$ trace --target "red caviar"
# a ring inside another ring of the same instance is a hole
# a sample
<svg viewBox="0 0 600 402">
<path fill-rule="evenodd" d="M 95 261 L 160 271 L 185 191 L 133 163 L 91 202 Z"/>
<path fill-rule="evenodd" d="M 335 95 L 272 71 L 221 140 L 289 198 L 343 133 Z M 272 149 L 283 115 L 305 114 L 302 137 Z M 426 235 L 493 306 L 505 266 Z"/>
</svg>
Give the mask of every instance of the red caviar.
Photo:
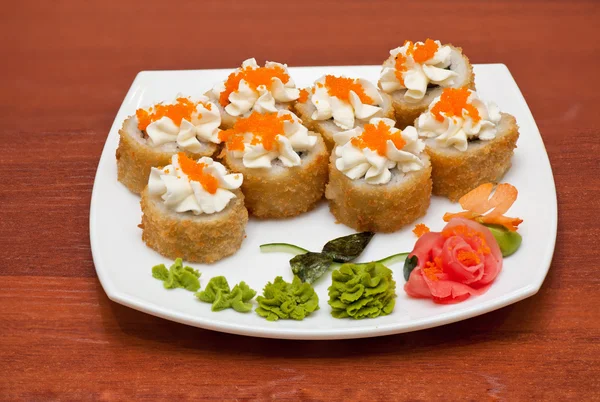
<svg viewBox="0 0 600 402">
<path fill-rule="evenodd" d="M 232 129 L 220 131 L 219 138 L 227 143 L 227 149 L 233 151 L 237 150 L 244 151 L 244 137 L 246 133 L 252 134 L 251 145 L 262 144 L 265 150 L 272 150 L 276 145 L 276 136 L 284 134 L 284 121 L 293 121 L 292 115 L 287 114 L 280 116 L 276 113 L 268 113 L 262 114 L 254 112 L 247 117 L 237 120 Z"/>
<path fill-rule="evenodd" d="M 298 100 L 298 102 L 303 103 L 304 103 L 308 100 L 309 92 L 305 89 L 301 89 L 300 92 Z"/>
<path fill-rule="evenodd" d="M 398 150 L 402 149 L 406 143 L 401 134 L 401 130 L 396 133 L 392 133 L 389 126 L 382 121 L 380 121 L 377 125 L 371 124 L 365 124 L 363 133 L 359 136 L 352 138 L 351 143 L 355 146 L 362 149 L 367 148 L 375 151 L 382 156 L 386 156 L 387 152 L 387 141 L 391 140 Z"/>
<path fill-rule="evenodd" d="M 187 175 L 190 180 L 199 182 L 205 190 L 211 194 L 215 194 L 218 188 L 218 180 L 210 174 L 205 172 L 204 169 L 207 165 L 203 163 L 196 163 L 192 158 L 187 157 L 185 153 L 181 152 L 178 155 L 178 160 L 181 170 Z"/>
<path fill-rule="evenodd" d="M 170 118 L 178 127 L 183 119 L 190 121 L 191 120 L 191 116 L 196 110 L 197 103 L 193 102 L 187 98 L 181 97 L 176 99 L 176 103 L 164 105 L 165 104 L 157 104 L 147 111 L 144 109 L 140 109 L 136 110 L 136 115 L 138 119 L 138 128 L 141 130 L 145 130 L 149 124 L 158 120 L 164 117 Z M 205 105 L 208 110 L 210 110 L 210 103 L 209 105 Z M 198 118 L 200 118 L 201 114 L 198 114 Z"/>
<path fill-rule="evenodd" d="M 283 68 L 277 65 L 270 67 L 261 67 L 255 68 L 248 66 L 244 68 L 240 71 L 231 73 L 225 83 L 225 90 L 219 94 L 219 103 L 224 107 L 229 104 L 229 95 L 233 92 L 237 91 L 241 80 L 244 79 L 252 89 L 256 90 L 259 86 L 263 85 L 270 89 L 273 78 L 279 78 L 284 84 L 288 82 L 290 78 Z"/>
<path fill-rule="evenodd" d="M 430 231 L 429 227 L 422 223 L 420 223 L 414 226 L 416 227 L 413 229 L 413 233 L 418 237 L 420 237 L 426 233 L 429 233 Z"/>
<path fill-rule="evenodd" d="M 443 273 L 442 261 L 441 257 L 437 256 L 439 257 L 435 257 L 433 262 L 429 261 L 425 263 L 425 267 L 423 268 L 423 272 L 430 280 L 435 281 L 439 281 L 439 277 L 436 275 Z"/>
<path fill-rule="evenodd" d="M 448 238 L 454 236 L 460 236 L 464 238 L 471 239 L 475 240 L 479 246 L 476 252 L 482 254 L 490 254 L 491 251 L 487 243 L 483 234 L 465 225 L 459 225 L 449 228 L 445 228 L 442 232 L 442 237 Z"/>
<path fill-rule="evenodd" d="M 356 79 L 341 77 L 336 77 L 332 75 L 325 75 L 325 85 L 330 96 L 334 96 L 343 101 L 349 102 L 349 95 L 350 91 L 354 91 L 358 96 L 363 104 L 368 104 L 372 105 L 374 102 L 365 92 L 361 84 Z M 320 83 L 316 84 L 320 86 Z"/>
<path fill-rule="evenodd" d="M 440 99 L 431 109 L 431 113 L 438 121 L 443 122 L 445 117 L 440 114 L 443 113 L 447 116 L 463 117 L 463 110 L 465 110 L 469 116 L 476 124 L 481 118 L 477 109 L 471 104 L 467 102 L 471 92 L 468 88 L 464 87 L 461 88 L 445 88 L 442 93 Z"/>
</svg>

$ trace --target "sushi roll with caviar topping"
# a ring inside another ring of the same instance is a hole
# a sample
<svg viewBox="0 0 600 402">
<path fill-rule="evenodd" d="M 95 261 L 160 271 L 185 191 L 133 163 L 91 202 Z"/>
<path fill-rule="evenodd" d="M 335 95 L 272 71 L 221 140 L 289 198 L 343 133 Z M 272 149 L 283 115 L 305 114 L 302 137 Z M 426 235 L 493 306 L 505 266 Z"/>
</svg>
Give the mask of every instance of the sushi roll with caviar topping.
<svg viewBox="0 0 600 402">
<path fill-rule="evenodd" d="M 278 112 L 261 114 L 255 111 L 248 117 L 239 119 L 231 129 L 222 131 L 219 137 L 226 143 L 221 156 L 229 169 L 244 174 L 242 189 L 245 196 L 246 206 L 251 214 L 260 218 L 280 218 L 296 216 L 313 208 L 322 197 L 327 179 L 328 151 L 322 139 L 319 135 L 308 130 L 297 116 L 287 110 Z"/>
<path fill-rule="evenodd" d="M 172 156 L 171 164 L 161 168 L 152 168 L 148 184 L 141 196 L 142 222 L 142 239 L 151 248 L 170 259 L 180 258 L 192 262 L 211 263 L 237 252 L 245 236 L 245 229 L 248 219 L 248 213 L 244 205 L 244 196 L 240 190 L 243 180 L 242 174 L 236 173 L 232 174 L 221 164 L 208 157 L 203 157 L 196 161 L 182 152 Z"/>
<path fill-rule="evenodd" d="M 185 97 L 179 97 L 172 103 L 159 103 L 147 108 L 139 108 L 134 115 L 127 118 L 119 132 L 120 139 L 118 148 L 116 152 L 118 180 L 134 193 L 140 194 L 147 184 L 151 168 L 166 165 L 171 161 L 171 157 L 179 152 L 184 152 L 191 157 L 196 159 L 203 156 L 211 156 L 217 152 L 220 141 L 218 137 L 221 119 L 218 107 L 205 97 L 201 97 L 197 100 Z"/>
<path fill-rule="evenodd" d="M 420 137 L 425 140 L 426 150 L 431 159 L 432 168 L 433 194 L 447 197 L 454 202 L 466 193 L 484 183 L 497 183 L 511 167 L 511 160 L 519 135 L 517 123 L 512 115 L 500 112 L 494 103 L 482 101 L 473 90 L 466 88 L 446 88 L 416 120 L 415 125 Z"/>
<path fill-rule="evenodd" d="M 397 127 L 402 128 L 412 124 L 417 117 L 426 110 L 429 105 L 441 92 L 445 87 L 468 87 L 475 90 L 474 74 L 468 58 L 462 53 L 462 49 L 449 45 L 443 45 L 438 41 L 428 39 L 423 43 L 406 41 L 404 45 L 390 51 L 390 56 L 383 64 L 380 76 L 379 87 L 386 93 L 391 95 L 397 123 Z"/>
<path fill-rule="evenodd" d="M 222 129 L 231 128 L 240 117 L 248 117 L 252 112 L 265 113 L 274 113 L 280 110 L 291 109 L 292 105 L 299 97 L 299 91 L 289 73 L 286 65 L 267 61 L 263 67 L 259 66 L 253 57 L 244 61 L 241 67 L 232 72 L 225 81 L 219 83 L 210 91 L 206 95 L 220 107 L 222 116 Z"/>
<path fill-rule="evenodd" d="M 333 138 L 336 133 L 352 129 L 365 124 L 373 117 L 379 117 L 394 118 L 394 113 L 391 102 L 391 98 L 377 89 L 377 87 L 367 80 L 325 75 L 317 80 L 312 88 L 301 90 L 300 96 L 294 107 L 295 111 L 309 129 L 321 134 L 330 150 L 334 147 L 335 143 Z"/>
<path fill-rule="evenodd" d="M 329 202 L 330 210 L 338 221 L 358 231 L 393 232 L 423 216 L 429 207 L 432 187 L 431 180 L 431 167 L 428 156 L 423 152 L 425 146 L 419 138 L 414 127 L 408 126 L 402 131 L 394 127 L 394 120 L 382 118 L 373 118 L 364 126 L 336 134 L 334 138 L 336 146 L 331 156 L 331 162 L 329 166 L 329 180 L 325 195 Z"/>
</svg>

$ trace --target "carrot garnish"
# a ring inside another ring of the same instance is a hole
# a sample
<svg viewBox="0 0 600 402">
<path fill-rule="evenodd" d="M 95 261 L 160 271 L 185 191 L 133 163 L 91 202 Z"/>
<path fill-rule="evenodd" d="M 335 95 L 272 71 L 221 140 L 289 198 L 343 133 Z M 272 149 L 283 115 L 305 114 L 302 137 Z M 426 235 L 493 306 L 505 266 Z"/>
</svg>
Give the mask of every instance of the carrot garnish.
<svg viewBox="0 0 600 402">
<path fill-rule="evenodd" d="M 513 186 L 507 183 L 499 184 L 490 199 L 490 196 L 494 187 L 492 183 L 487 183 L 481 185 L 468 193 L 459 199 L 459 203 L 464 211 L 456 213 L 446 213 L 443 218 L 447 223 L 451 218 L 460 217 L 472 220 L 484 224 L 494 224 L 503 226 L 512 231 L 516 231 L 518 226 L 523 221 L 518 218 L 511 218 L 504 215 L 516 200 L 518 193 L 517 189 Z"/>
</svg>

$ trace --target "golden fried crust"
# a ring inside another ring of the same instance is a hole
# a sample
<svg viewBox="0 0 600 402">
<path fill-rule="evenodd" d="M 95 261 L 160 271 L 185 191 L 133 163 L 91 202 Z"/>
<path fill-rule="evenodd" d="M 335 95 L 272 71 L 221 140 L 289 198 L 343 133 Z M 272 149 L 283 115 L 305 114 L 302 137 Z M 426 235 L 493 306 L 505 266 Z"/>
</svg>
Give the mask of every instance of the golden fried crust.
<svg viewBox="0 0 600 402">
<path fill-rule="evenodd" d="M 196 216 L 191 213 L 177 213 L 170 210 L 165 207 L 160 197 L 150 195 L 147 189 L 141 193 L 142 225 L 142 239 L 148 246 L 169 259 L 181 258 L 189 262 L 212 263 L 235 253 L 240 247 L 245 235 L 245 228 L 248 221 L 248 213 L 244 205 L 244 197 L 240 190 L 233 190 L 236 196 L 223 211 L 209 215 L 200 215 Z"/>
<path fill-rule="evenodd" d="M 165 166 L 171 163 L 172 152 L 166 152 L 158 150 L 133 137 L 138 134 L 132 132 L 130 117 L 124 122 L 123 126 L 119 131 L 120 140 L 116 153 L 118 180 L 134 193 L 140 194 L 148 183 L 151 167 Z M 206 144 L 206 152 L 199 154 L 195 154 L 186 152 L 191 158 L 197 159 L 203 156 L 211 156 L 218 150 L 219 146 L 215 144 Z"/>
<path fill-rule="evenodd" d="M 305 102 L 296 102 L 294 105 L 294 111 L 301 119 L 304 125 L 311 130 L 322 135 L 329 152 L 335 147 L 335 143 L 333 137 L 335 133 L 346 131 L 334 124 L 332 119 L 325 121 L 313 120 L 311 117 L 313 113 L 316 109 L 312 103 L 308 100 Z M 391 118 L 390 119 L 394 120 L 395 116 L 391 97 L 387 94 L 379 91 L 383 99 L 382 111 L 382 115 L 377 117 Z M 311 88 L 307 88 L 310 94 Z"/>
<path fill-rule="evenodd" d="M 425 167 L 418 171 L 408 173 L 404 178 L 397 181 L 393 178 L 387 185 L 371 185 L 361 180 L 351 180 L 336 168 L 333 160 L 329 166 L 329 180 L 325 194 L 329 202 L 330 211 L 338 221 L 358 231 L 393 232 L 425 215 L 429 206 L 432 188 L 431 176 L 431 166 L 426 155 L 422 156 L 426 162 Z"/>
<path fill-rule="evenodd" d="M 243 173 L 244 179 L 242 188 L 245 198 L 245 203 L 248 210 L 253 216 L 260 218 L 278 218 L 293 217 L 312 209 L 323 196 L 325 185 L 327 181 L 328 152 L 322 138 L 317 134 L 318 141 L 314 148 L 304 157 L 300 166 L 285 168 L 281 166 L 275 166 L 269 169 L 265 168 L 246 168 L 240 159 L 234 158 L 231 152 L 226 151 L 222 153 L 225 165 L 233 172 Z"/>
<path fill-rule="evenodd" d="M 490 182 L 498 183 L 511 166 L 511 158 L 519 136 L 518 126 L 514 117 L 502 112 L 502 117 L 498 126 L 498 131 L 495 139 L 488 141 L 480 141 L 470 142 L 467 151 L 459 151 L 454 148 L 446 148 L 436 145 L 434 138 L 426 141 L 427 146 L 425 150 L 430 157 L 432 166 L 433 194 L 446 197 L 455 202 L 466 193 L 482 184 Z"/>
<path fill-rule="evenodd" d="M 405 90 L 394 91 L 391 95 L 393 108 L 395 113 L 396 127 L 402 129 L 413 124 L 416 118 L 426 110 L 434 99 L 442 93 L 442 87 L 435 87 L 428 90 L 423 99 L 418 102 L 410 102 L 405 100 L 404 96 Z M 467 69 L 464 82 L 460 85 L 475 90 L 475 74 L 468 58 L 462 53 L 462 49 L 448 44 L 451 49 L 457 52 L 461 55 Z M 390 57 L 384 62 L 384 66 L 394 64 L 394 56 L 390 55 Z"/>
</svg>

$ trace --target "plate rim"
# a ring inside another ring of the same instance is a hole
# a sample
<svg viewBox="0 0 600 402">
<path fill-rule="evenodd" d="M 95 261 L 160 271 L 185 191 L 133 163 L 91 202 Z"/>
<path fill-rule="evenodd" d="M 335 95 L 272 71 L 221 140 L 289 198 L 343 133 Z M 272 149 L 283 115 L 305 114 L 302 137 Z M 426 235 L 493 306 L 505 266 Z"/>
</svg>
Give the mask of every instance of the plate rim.
<svg viewBox="0 0 600 402">
<path fill-rule="evenodd" d="M 535 295 L 541 287 L 549 271 L 555 250 L 558 221 L 558 204 L 554 174 L 542 136 L 524 96 L 507 66 L 502 63 L 482 63 L 475 66 L 494 66 L 504 69 L 518 93 L 541 145 L 548 162 L 551 189 L 554 195 L 551 200 L 554 213 L 550 218 L 553 235 L 549 244 L 550 251 L 544 261 L 539 261 L 546 271 L 527 286 L 502 295 L 483 304 L 476 304 L 465 309 L 437 314 L 427 317 L 410 321 L 410 326 L 398 327 L 399 323 L 390 323 L 378 326 L 323 329 L 274 328 L 266 332 L 262 329 L 226 321 L 210 322 L 202 317 L 176 311 L 152 302 L 145 301 L 118 291 L 106 274 L 99 268 L 96 242 L 94 217 L 96 213 L 96 205 L 94 201 L 98 196 L 97 179 L 104 154 L 112 151 L 109 147 L 109 135 L 120 123 L 117 119 L 125 107 L 126 100 L 130 99 L 143 75 L 150 73 L 174 73 L 181 72 L 190 73 L 206 71 L 231 71 L 227 68 L 213 69 L 179 70 L 143 70 L 137 73 L 119 108 L 107 135 L 97 167 L 90 202 L 89 228 L 91 252 L 95 270 L 103 289 L 110 300 L 130 308 L 161 318 L 187 325 L 225 333 L 263 338 L 301 340 L 331 340 L 376 337 L 417 331 L 461 321 L 494 311 Z M 378 65 L 350 65 L 345 66 L 307 66 L 289 67 L 295 70 L 318 68 L 338 68 L 343 69 L 361 67 L 381 67 Z"/>
</svg>

